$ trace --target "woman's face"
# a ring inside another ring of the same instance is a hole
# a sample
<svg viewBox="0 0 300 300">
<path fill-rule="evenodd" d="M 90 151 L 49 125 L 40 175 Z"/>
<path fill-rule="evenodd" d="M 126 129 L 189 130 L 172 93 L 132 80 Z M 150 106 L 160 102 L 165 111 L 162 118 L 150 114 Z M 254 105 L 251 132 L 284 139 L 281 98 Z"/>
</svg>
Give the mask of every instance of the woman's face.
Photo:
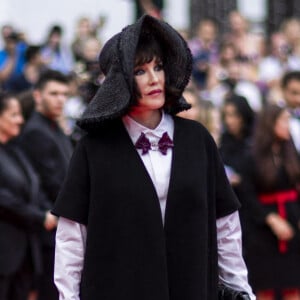
<svg viewBox="0 0 300 300">
<path fill-rule="evenodd" d="M 241 116 L 238 112 L 236 108 L 233 104 L 226 104 L 224 107 L 223 114 L 224 112 L 224 121 L 226 126 L 229 133 L 235 136 L 240 136 L 241 133 L 243 128 L 243 121 Z"/>
<path fill-rule="evenodd" d="M 49 45 L 53 47 L 55 47 L 59 46 L 59 45 L 61 41 L 61 34 L 54 32 L 56 33 L 52 33 L 49 38 Z"/>
<path fill-rule="evenodd" d="M 209 42 L 213 41 L 216 37 L 216 28 L 214 24 L 212 22 L 208 21 L 207 22 L 203 22 L 199 27 L 198 32 L 199 37 L 205 42 Z"/>
<path fill-rule="evenodd" d="M 86 40 L 83 46 L 83 51 L 82 49 L 84 59 L 91 62 L 99 60 L 98 59 L 98 58 L 101 48 L 100 42 L 95 38 L 90 38 Z"/>
<path fill-rule="evenodd" d="M 282 140 L 289 140 L 290 138 L 290 130 L 289 125 L 290 113 L 286 110 L 284 110 L 278 117 L 275 123 L 274 128 L 274 133 L 276 138 Z"/>
<path fill-rule="evenodd" d="M 229 46 L 225 46 L 222 50 L 220 54 L 222 62 L 223 61 L 225 61 L 225 62 L 234 60 L 236 56 L 236 48 L 235 50 L 234 46 L 228 45 Z"/>
<path fill-rule="evenodd" d="M 233 32 L 246 32 L 247 30 L 247 23 L 245 19 L 237 12 L 232 12 L 229 17 L 229 20 L 230 26 Z"/>
<path fill-rule="evenodd" d="M 78 24 L 78 29 L 77 29 L 79 37 L 84 37 L 89 36 L 92 32 L 92 27 L 91 23 L 89 19 L 83 18 L 85 19 L 81 19 Z"/>
<path fill-rule="evenodd" d="M 165 102 L 165 74 L 162 63 L 158 60 L 155 57 L 151 62 L 135 67 L 134 72 L 134 76 L 138 89 L 140 93 L 140 97 L 137 101 L 138 105 L 134 108 L 140 111 L 149 111 L 158 110 L 162 108 Z"/>
<path fill-rule="evenodd" d="M 17 99 L 13 98 L 10 98 L 12 99 L 8 100 L 7 106 L 4 110 L 0 115 L 0 135 L 4 137 L 7 141 L 19 135 L 21 127 L 23 123 L 23 118 L 20 105 Z"/>
</svg>

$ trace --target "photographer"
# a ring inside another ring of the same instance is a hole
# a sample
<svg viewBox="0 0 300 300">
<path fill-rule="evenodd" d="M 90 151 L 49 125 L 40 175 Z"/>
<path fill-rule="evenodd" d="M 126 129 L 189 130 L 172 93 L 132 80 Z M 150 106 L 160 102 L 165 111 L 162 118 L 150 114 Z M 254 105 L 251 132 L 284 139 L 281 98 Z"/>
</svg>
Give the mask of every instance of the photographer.
<svg viewBox="0 0 300 300">
<path fill-rule="evenodd" d="M 9 83 L 14 77 L 20 75 L 22 71 L 24 66 L 25 60 L 24 56 L 26 48 L 26 44 L 21 40 L 21 35 L 18 33 L 13 31 L 4 38 L 4 48 L 0 52 L 0 84 L 3 89 L 6 90 Z"/>
</svg>

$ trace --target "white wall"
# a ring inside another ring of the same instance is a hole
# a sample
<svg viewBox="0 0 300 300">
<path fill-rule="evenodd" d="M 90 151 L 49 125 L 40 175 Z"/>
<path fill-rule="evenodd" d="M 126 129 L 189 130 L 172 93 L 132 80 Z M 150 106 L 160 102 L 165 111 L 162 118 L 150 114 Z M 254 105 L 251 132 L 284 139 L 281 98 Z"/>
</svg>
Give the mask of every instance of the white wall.
<svg viewBox="0 0 300 300">
<path fill-rule="evenodd" d="M 189 0 L 165 0 L 165 5 L 166 7 L 164 16 L 167 21 L 168 22 L 177 29 L 187 29 L 189 25 Z"/>
<path fill-rule="evenodd" d="M 0 0 L 1 3 L 0 26 L 6 23 L 10 23 L 27 34 L 29 41 L 34 43 L 38 43 L 43 41 L 50 26 L 55 23 L 59 23 L 64 27 L 66 40 L 70 41 L 73 37 L 75 25 L 79 17 L 84 16 L 88 16 L 95 20 L 101 15 L 107 16 L 107 21 L 103 35 L 104 39 L 118 31 L 132 20 L 133 16 L 133 3 L 129 0 L 52 0 L 48 1 L 34 0 Z"/>
<path fill-rule="evenodd" d="M 238 0 L 238 8 L 243 15 L 250 20 L 254 22 L 259 22 L 263 21 L 266 17 L 267 11 L 267 1 L 265 0 L 253 0 L 249 1 L 245 0 Z"/>
<path fill-rule="evenodd" d="M 0 26 L 7 23 L 11 24 L 21 31 L 26 33 L 29 41 L 33 43 L 41 43 L 46 37 L 49 27 L 55 23 L 59 23 L 63 26 L 65 34 L 65 38 L 67 42 L 71 41 L 74 35 L 75 24 L 79 17 L 84 16 L 88 16 L 95 20 L 101 15 L 107 16 L 107 20 L 106 24 L 101 35 L 103 41 L 107 40 L 110 36 L 119 31 L 128 24 L 133 22 L 134 18 L 134 6 L 133 1 L 129 0 L 52 0 L 48 1 L 38 0 L 0 0 Z M 188 25 L 188 0 L 166 0 L 165 16 L 169 23 L 178 28 L 184 27 Z"/>
<path fill-rule="evenodd" d="M 55 23 L 61 24 L 65 30 L 65 38 L 67 42 L 71 41 L 74 35 L 75 24 L 79 17 L 84 16 L 88 16 L 95 20 L 101 15 L 107 16 L 107 22 L 103 30 L 101 37 L 104 42 L 111 36 L 122 29 L 126 25 L 133 22 L 134 16 L 134 5 L 132 0 L 51 0 L 47 1 L 41 0 L 0 0 L 0 26 L 7 23 L 10 23 L 27 34 L 29 41 L 33 43 L 41 43 L 46 37 L 47 32 L 50 26 Z M 176 28 L 181 29 L 187 28 L 189 24 L 189 7 L 189 0 L 165 0 L 166 6 L 164 13 L 166 19 L 170 24 Z M 264 14 L 264 5 L 266 0 L 254 0 L 250 1 L 244 0 L 238 0 L 239 8 L 252 19 L 256 17 L 261 18 Z"/>
</svg>

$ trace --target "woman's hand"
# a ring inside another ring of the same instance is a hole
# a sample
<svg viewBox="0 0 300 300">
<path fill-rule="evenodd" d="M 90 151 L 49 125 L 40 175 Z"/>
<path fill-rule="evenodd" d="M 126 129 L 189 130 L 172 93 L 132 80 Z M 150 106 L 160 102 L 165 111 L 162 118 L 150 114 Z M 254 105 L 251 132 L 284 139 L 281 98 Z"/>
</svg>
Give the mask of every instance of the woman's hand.
<svg viewBox="0 0 300 300">
<path fill-rule="evenodd" d="M 277 214 L 275 213 L 270 213 L 266 218 L 266 223 L 268 224 L 272 231 L 276 236 L 279 240 L 287 241 L 293 238 L 294 234 L 294 230 L 288 221 L 287 221 Z"/>
<path fill-rule="evenodd" d="M 225 165 L 225 170 L 227 177 L 229 181 L 232 186 L 236 186 L 240 184 L 242 180 L 241 176 L 231 167 L 227 165 Z"/>
<path fill-rule="evenodd" d="M 47 231 L 51 231 L 52 229 L 56 228 L 57 224 L 57 217 L 50 213 L 52 212 L 48 211 L 47 210 L 44 222 L 44 227 Z"/>
</svg>

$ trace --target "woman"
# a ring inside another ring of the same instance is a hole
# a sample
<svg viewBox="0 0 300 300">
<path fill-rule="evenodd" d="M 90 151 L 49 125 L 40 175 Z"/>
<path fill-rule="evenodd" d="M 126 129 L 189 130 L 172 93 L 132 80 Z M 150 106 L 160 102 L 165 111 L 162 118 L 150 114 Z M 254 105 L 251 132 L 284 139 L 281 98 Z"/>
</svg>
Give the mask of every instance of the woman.
<svg viewBox="0 0 300 300">
<path fill-rule="evenodd" d="M 187 87 L 184 91 L 183 94 L 184 99 L 191 105 L 191 108 L 183 111 L 176 115 L 188 119 L 197 121 L 204 125 L 209 132 L 212 136 L 216 144 L 218 145 L 220 138 L 221 126 L 221 122 L 220 113 L 219 109 L 212 104 L 212 102 L 200 99 L 196 91 L 192 88 Z"/>
<path fill-rule="evenodd" d="M 223 161 L 225 165 L 225 168 L 229 181 L 242 205 L 240 212 L 241 223 L 243 231 L 243 240 L 245 241 L 248 229 L 246 223 L 248 212 L 248 208 L 244 200 L 245 200 L 248 195 L 248 185 L 247 180 L 245 180 L 246 175 L 251 167 L 249 163 L 249 159 L 253 125 L 255 114 L 244 97 L 238 95 L 232 94 L 225 101 L 222 111 L 222 116 L 224 128 L 221 138 L 219 150 Z"/>
<path fill-rule="evenodd" d="M 250 278 L 255 289 L 259 300 L 274 300 L 276 291 L 280 291 L 284 300 L 300 300 L 299 288 L 300 284 L 300 245 L 299 222 L 300 218 L 299 199 L 300 165 L 295 148 L 290 137 L 289 126 L 289 112 L 284 108 L 273 105 L 266 108 L 262 113 L 258 121 L 254 141 L 254 169 L 252 179 L 255 194 L 250 205 L 256 209 L 252 216 L 248 237 L 248 253 L 247 258 L 249 269 Z"/>
<path fill-rule="evenodd" d="M 236 60 L 237 56 L 237 50 L 235 44 L 225 41 L 224 42 L 220 44 L 219 53 L 219 57 L 218 61 L 213 62 L 215 63 L 210 64 L 207 76 L 207 88 L 212 89 L 220 84 L 220 83 L 228 78 L 228 67 Z"/>
<path fill-rule="evenodd" d="M 19 101 L 16 98 L 6 94 L 1 93 L 0 96 L 0 249 L 0 300 L 26 300 L 31 286 L 33 273 L 40 273 L 42 269 L 40 258 L 39 242 L 38 233 L 43 227 L 47 230 L 50 230 L 56 226 L 56 219 L 47 209 L 42 201 L 42 195 L 39 191 L 39 186 L 38 179 L 23 153 L 18 148 L 13 145 L 11 140 L 19 135 L 21 126 L 23 122 Z"/>
<path fill-rule="evenodd" d="M 89 133 L 79 143 L 73 156 L 68 174 L 54 208 L 54 213 L 60 216 L 56 242 L 55 281 L 60 292 L 61 299 L 172 299 L 216 299 L 218 279 L 218 256 L 219 252 L 220 280 L 232 287 L 252 293 L 246 279 L 246 272 L 239 250 L 229 254 L 226 247 L 231 242 L 235 249 L 240 249 L 239 238 L 240 229 L 236 211 L 238 204 L 227 181 L 213 139 L 201 125 L 196 122 L 179 118 L 173 115 L 190 107 L 181 96 L 191 74 L 191 55 L 186 43 L 176 31 L 166 23 L 146 15 L 138 21 L 110 39 L 104 47 L 100 56 L 100 64 L 106 78 L 78 124 Z M 235 271 L 227 262 L 228 257 L 234 256 Z"/>
<path fill-rule="evenodd" d="M 264 51 L 264 40 L 262 35 L 256 33 L 250 32 L 249 28 L 249 24 L 245 17 L 241 15 L 239 11 L 231 11 L 228 18 L 229 26 L 230 27 L 229 32 L 225 35 L 224 40 L 229 41 L 235 45 L 238 51 L 238 55 L 241 62 L 248 63 L 249 68 L 253 63 L 256 64 L 262 56 Z"/>
<path fill-rule="evenodd" d="M 63 29 L 58 25 L 53 25 L 49 31 L 47 39 L 41 49 L 41 55 L 44 62 L 47 68 L 59 71 L 65 74 L 67 74 L 71 72 L 73 68 L 73 59 L 71 51 L 63 45 L 62 41 L 63 33 Z"/>
</svg>

